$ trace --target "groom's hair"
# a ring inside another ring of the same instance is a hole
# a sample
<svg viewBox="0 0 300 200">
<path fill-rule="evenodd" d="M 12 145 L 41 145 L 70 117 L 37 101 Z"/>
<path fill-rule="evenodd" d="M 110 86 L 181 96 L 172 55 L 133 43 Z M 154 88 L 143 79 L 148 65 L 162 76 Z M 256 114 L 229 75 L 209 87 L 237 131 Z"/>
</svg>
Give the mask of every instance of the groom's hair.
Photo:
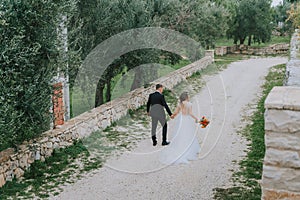
<svg viewBox="0 0 300 200">
<path fill-rule="evenodd" d="M 156 90 L 164 86 L 160 84 L 157 84 L 156 86 Z"/>
</svg>

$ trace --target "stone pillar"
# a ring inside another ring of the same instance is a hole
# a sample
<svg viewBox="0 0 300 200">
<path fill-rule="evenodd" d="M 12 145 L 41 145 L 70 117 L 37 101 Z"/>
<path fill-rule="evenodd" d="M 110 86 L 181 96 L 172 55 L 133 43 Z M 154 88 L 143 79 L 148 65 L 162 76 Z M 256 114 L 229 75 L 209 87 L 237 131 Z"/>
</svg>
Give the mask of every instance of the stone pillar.
<svg viewBox="0 0 300 200">
<path fill-rule="evenodd" d="M 64 121 L 68 121 L 70 118 L 70 99 L 69 82 L 68 67 L 69 69 L 68 58 L 68 28 L 67 30 L 68 19 L 66 14 L 62 14 L 59 16 L 60 20 L 57 28 L 58 40 L 59 41 L 58 48 L 60 53 L 61 59 L 61 63 L 60 63 L 63 67 L 64 68 L 64 72 L 60 72 L 60 70 L 58 70 L 59 78 L 63 84 L 63 93 L 64 113 Z"/>
<path fill-rule="evenodd" d="M 263 167 L 262 182 L 262 199 L 266 200 L 273 199 L 286 199 L 293 200 L 300 199 L 300 87 L 274 87 L 268 96 L 265 102 L 265 140 L 266 150 Z"/>
<path fill-rule="evenodd" d="M 214 62 L 214 50 L 206 50 L 205 53 L 205 57 L 208 56 L 212 58 L 212 62 Z"/>
<path fill-rule="evenodd" d="M 64 123 L 64 109 L 63 92 L 63 84 L 60 82 L 53 85 L 53 87 L 54 89 L 52 98 L 53 106 L 53 114 L 54 118 L 53 122 L 54 124 L 54 128 L 59 125 L 63 125 Z"/>
</svg>

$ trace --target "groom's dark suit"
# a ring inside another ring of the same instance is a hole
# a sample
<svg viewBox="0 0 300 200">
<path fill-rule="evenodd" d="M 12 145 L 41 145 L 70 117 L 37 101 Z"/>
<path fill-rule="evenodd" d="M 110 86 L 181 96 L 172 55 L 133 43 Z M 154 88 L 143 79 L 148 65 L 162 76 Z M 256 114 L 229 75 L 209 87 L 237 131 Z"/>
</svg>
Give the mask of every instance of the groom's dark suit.
<svg viewBox="0 0 300 200">
<path fill-rule="evenodd" d="M 151 114 L 150 115 L 152 119 L 152 137 L 153 143 L 156 143 L 156 130 L 158 122 L 158 120 L 163 127 L 163 131 L 162 135 L 163 137 L 163 141 L 162 139 L 163 144 L 167 142 L 167 124 L 166 117 L 164 109 L 164 107 L 170 116 L 172 115 L 172 114 L 165 100 L 164 95 L 163 95 L 159 92 L 157 91 L 149 95 L 149 98 L 147 104 L 147 112 Z"/>
</svg>

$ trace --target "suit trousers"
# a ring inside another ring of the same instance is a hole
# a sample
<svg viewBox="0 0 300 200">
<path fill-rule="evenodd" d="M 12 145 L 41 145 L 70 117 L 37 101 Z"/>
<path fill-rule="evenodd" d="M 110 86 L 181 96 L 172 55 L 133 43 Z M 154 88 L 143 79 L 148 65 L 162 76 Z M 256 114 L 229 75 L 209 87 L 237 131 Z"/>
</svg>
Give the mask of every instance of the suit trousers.
<svg viewBox="0 0 300 200">
<path fill-rule="evenodd" d="M 163 141 L 166 141 L 167 129 L 167 123 L 166 119 L 160 118 L 152 117 L 152 137 L 156 138 L 156 132 L 158 121 L 159 121 L 163 128 L 162 133 L 163 137 Z"/>
</svg>

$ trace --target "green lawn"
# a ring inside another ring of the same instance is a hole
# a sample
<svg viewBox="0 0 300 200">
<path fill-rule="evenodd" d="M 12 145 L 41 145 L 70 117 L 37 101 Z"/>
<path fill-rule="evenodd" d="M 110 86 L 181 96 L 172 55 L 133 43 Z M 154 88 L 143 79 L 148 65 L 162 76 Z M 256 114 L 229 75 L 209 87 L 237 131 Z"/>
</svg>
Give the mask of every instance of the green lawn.
<svg viewBox="0 0 300 200">
<path fill-rule="evenodd" d="M 135 71 L 130 69 L 128 72 L 126 68 L 122 73 L 118 74 L 112 81 L 111 83 L 112 99 L 118 98 L 119 97 L 129 92 L 130 92 L 131 86 L 133 82 Z M 89 110 L 90 110 L 93 105 L 93 101 L 91 100 L 90 99 L 90 104 L 86 97 L 80 89 L 74 89 L 74 93 L 73 91 L 71 95 L 72 97 L 72 117 L 78 116 L 80 114 Z M 166 75 L 191 63 L 189 60 L 180 60 L 179 62 L 174 65 L 168 64 L 162 64 L 154 65 L 154 66 L 157 70 L 158 74 L 158 78 Z M 145 67 L 152 67 L 149 65 L 145 65 Z M 104 90 L 104 94 L 107 88 L 105 86 Z M 156 77 L 154 80 L 157 79 Z"/>
<path fill-rule="evenodd" d="M 251 47 L 265 47 L 273 44 L 284 43 L 290 43 L 291 36 L 272 36 L 271 41 L 270 41 L 266 43 L 252 43 Z M 234 43 L 233 39 L 221 38 L 216 41 L 216 46 L 233 46 L 234 44 Z M 246 45 L 248 41 L 246 39 L 245 43 Z"/>
<path fill-rule="evenodd" d="M 224 56 L 215 56 L 215 64 L 220 65 L 227 65 L 233 62 L 241 60 L 250 58 L 252 56 L 247 55 L 233 54 L 228 54 Z"/>
</svg>

